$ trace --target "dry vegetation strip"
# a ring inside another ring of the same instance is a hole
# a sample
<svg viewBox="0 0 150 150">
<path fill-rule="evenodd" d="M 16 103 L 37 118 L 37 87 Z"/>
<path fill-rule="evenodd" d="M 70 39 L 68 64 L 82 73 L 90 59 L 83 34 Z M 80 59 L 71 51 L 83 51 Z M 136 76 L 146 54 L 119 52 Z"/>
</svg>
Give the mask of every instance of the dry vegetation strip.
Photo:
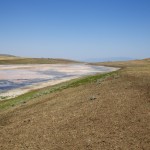
<svg viewBox="0 0 150 150">
<path fill-rule="evenodd" d="M 1 112 L 0 117 L 0 149 L 5 150 L 9 149 L 14 150 L 19 149 L 25 149 L 27 150 L 32 149 L 36 150 L 41 149 L 45 150 L 49 149 L 54 150 L 83 150 L 120 150 L 149 150 L 150 142 L 150 74 L 150 60 L 143 60 L 141 61 L 135 61 L 123 63 L 123 62 L 104 64 L 102 65 L 107 65 L 124 67 L 117 76 L 111 76 L 102 81 L 94 81 L 71 88 L 67 88 L 53 93 L 47 94 L 21 105 L 20 107 L 14 108 Z"/>
<path fill-rule="evenodd" d="M 19 64 L 60 64 L 75 63 L 79 63 L 76 61 L 64 59 L 60 59 L 44 58 L 27 58 L 11 57 L 0 57 L 0 65 L 4 65 Z"/>
</svg>

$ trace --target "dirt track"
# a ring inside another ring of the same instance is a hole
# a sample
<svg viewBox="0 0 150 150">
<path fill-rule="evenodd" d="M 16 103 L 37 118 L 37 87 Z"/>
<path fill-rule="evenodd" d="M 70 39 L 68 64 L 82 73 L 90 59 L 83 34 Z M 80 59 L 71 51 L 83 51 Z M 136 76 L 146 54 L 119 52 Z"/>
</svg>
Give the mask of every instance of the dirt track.
<svg viewBox="0 0 150 150">
<path fill-rule="evenodd" d="M 150 146 L 150 73 L 149 61 L 146 65 L 137 65 L 136 69 L 132 67 L 128 67 L 119 72 L 119 76 L 108 78 L 100 84 L 96 83 L 90 83 L 74 88 L 65 89 L 64 91 L 54 93 L 24 104 L 20 107 L 5 111 L 0 114 L 0 150 L 23 150 L 21 149 L 29 150 L 96 150 L 149 150 Z M 93 101 L 90 97 L 94 97 Z"/>
</svg>

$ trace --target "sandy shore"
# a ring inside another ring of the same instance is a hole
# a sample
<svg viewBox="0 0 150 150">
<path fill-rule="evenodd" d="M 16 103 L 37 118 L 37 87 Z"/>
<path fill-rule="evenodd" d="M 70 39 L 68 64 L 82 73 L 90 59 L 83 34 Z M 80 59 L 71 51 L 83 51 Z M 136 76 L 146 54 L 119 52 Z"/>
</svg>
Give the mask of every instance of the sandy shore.
<svg viewBox="0 0 150 150">
<path fill-rule="evenodd" d="M 26 88 L 19 88 L 12 90 L 6 91 L 8 92 L 0 93 L 0 100 L 5 100 L 3 99 L 7 100 L 6 99 L 14 98 L 18 96 L 26 93 L 32 90 L 40 89 L 45 87 L 54 85 L 58 84 L 62 82 L 68 81 L 72 79 L 79 78 L 77 77 L 68 77 L 68 78 L 56 80 L 54 81 L 50 81 L 43 83 L 41 83 L 25 87 Z"/>
</svg>

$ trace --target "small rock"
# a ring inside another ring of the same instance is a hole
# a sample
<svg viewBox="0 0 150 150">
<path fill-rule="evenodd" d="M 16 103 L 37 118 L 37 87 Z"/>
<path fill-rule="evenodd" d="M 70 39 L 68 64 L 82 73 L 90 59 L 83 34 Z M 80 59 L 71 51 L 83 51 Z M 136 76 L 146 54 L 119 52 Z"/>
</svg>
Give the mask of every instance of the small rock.
<svg viewBox="0 0 150 150">
<path fill-rule="evenodd" d="M 102 79 L 97 79 L 96 84 L 102 84 L 100 83 L 104 80 Z"/>
<path fill-rule="evenodd" d="M 97 97 L 94 96 L 90 97 L 90 100 L 95 100 L 96 98 Z"/>
<path fill-rule="evenodd" d="M 115 75 L 114 78 L 117 79 L 121 76 L 118 75 Z"/>
<path fill-rule="evenodd" d="M 24 120 L 24 123 L 32 121 L 29 119 L 28 120 Z"/>
</svg>

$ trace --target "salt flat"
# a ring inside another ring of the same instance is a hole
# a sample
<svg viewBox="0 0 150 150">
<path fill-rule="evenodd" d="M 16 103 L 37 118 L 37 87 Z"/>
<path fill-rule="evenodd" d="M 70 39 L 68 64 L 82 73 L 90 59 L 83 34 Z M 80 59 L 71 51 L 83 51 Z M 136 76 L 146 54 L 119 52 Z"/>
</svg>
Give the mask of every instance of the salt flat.
<svg viewBox="0 0 150 150">
<path fill-rule="evenodd" d="M 100 73 L 109 72 L 117 70 L 117 68 L 100 66 L 96 66 L 83 64 L 34 64 L 30 65 L 1 65 L 0 68 L 0 100 L 12 98 L 25 93 L 31 90 L 38 89 L 43 87 L 60 83 L 69 80 L 83 76 L 87 75 L 91 75 L 96 73 Z"/>
</svg>

